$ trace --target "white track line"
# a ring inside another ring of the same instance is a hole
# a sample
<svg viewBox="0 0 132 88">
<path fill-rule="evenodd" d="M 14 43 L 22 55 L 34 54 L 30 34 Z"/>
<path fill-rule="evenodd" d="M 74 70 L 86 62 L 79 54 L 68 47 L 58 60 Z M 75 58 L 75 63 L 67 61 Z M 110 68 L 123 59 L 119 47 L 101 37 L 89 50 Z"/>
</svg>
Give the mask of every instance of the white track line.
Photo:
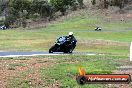
<svg viewBox="0 0 132 88">
<path fill-rule="evenodd" d="M 36 56 L 45 56 L 52 55 L 50 56 L 57 55 L 69 55 L 67 54 L 34 54 L 30 55 L 12 55 L 0 56 L 1 57 L 23 57 Z"/>
<path fill-rule="evenodd" d="M 81 54 L 58 54 L 52 53 L 54 54 L 37 54 L 25 55 L 12 55 L 0 56 L 1 57 L 23 57 L 36 56 L 47 56 L 52 55 L 50 56 L 59 55 L 81 55 Z M 86 55 L 95 55 L 97 54 L 84 54 Z M 84 55 L 83 53 L 82 56 L 83 55 Z"/>
<path fill-rule="evenodd" d="M 32 55 L 8 55 L 4 56 L 0 56 L 1 57 L 15 57 L 26 56 L 24 57 L 34 56 Z"/>
</svg>

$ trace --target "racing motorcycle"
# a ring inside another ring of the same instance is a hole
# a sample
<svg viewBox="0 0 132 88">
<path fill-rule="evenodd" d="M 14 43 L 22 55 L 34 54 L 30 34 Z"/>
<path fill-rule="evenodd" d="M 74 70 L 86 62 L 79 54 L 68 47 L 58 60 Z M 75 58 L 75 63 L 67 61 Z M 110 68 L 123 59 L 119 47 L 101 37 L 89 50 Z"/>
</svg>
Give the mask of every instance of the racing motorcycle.
<svg viewBox="0 0 132 88">
<path fill-rule="evenodd" d="M 61 36 L 63 37 L 59 37 L 56 41 L 54 45 L 49 49 L 49 53 L 58 52 L 68 53 L 72 53 L 72 52 L 74 49 L 76 45 L 73 45 L 76 44 L 76 43 L 73 44 L 73 42 L 76 42 L 74 41 L 70 41 L 67 37 L 68 36 Z M 74 47 L 74 48 L 73 49 L 73 47 Z"/>
</svg>

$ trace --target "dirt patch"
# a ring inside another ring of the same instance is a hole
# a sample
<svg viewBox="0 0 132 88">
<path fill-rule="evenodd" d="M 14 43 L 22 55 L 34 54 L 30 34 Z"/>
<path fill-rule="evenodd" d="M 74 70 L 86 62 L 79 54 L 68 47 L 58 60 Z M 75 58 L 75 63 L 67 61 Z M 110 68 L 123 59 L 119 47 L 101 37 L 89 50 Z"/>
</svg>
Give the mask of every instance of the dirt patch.
<svg viewBox="0 0 132 88">
<path fill-rule="evenodd" d="M 57 81 L 56 80 L 53 84 L 46 87 L 44 88 L 60 88 L 60 83 Z"/>
<path fill-rule="evenodd" d="M 126 13 L 122 14 L 116 13 L 112 13 L 114 14 L 109 14 L 105 17 L 109 20 L 113 20 L 122 21 L 129 21 L 130 20 L 131 22 L 132 17 L 132 13 Z"/>
<path fill-rule="evenodd" d="M 124 9 L 122 10 L 117 9 L 115 8 L 117 7 L 113 7 L 113 9 L 109 9 L 105 11 L 104 10 L 104 14 L 107 20 L 110 21 L 131 21 L 132 17 L 132 10 L 129 11 Z M 114 11 L 111 10 L 116 9 Z"/>
<path fill-rule="evenodd" d="M 52 59 L 48 59 L 44 58 L 45 59 L 31 58 L 33 59 L 25 60 L 0 60 L 0 84 L 1 88 L 6 88 L 7 85 L 10 78 L 14 77 L 18 77 L 24 80 L 29 80 L 29 83 L 28 84 L 32 87 L 36 87 L 40 85 L 42 85 L 43 81 L 42 81 L 40 72 L 39 72 L 41 68 L 45 68 L 51 66 L 53 66 L 54 62 Z M 27 70 L 32 70 L 32 71 L 28 73 L 24 76 L 19 75 L 20 71 L 21 73 L 24 72 L 29 71 Z"/>
</svg>

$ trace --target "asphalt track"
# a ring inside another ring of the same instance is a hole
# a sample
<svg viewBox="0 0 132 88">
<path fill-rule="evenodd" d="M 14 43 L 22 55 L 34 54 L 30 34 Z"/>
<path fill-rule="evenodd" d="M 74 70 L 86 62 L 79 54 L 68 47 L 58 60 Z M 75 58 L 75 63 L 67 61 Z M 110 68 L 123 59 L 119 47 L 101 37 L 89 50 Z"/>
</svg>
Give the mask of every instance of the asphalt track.
<svg viewBox="0 0 132 88">
<path fill-rule="evenodd" d="M 44 56 L 45 56 L 48 55 L 46 56 L 51 55 L 70 55 L 70 54 L 59 52 L 54 53 L 42 52 L 0 52 L 0 57 L 14 57 L 27 56 L 41 56 L 39 55 Z M 72 55 L 97 55 L 97 53 L 89 52 L 73 52 Z"/>
</svg>

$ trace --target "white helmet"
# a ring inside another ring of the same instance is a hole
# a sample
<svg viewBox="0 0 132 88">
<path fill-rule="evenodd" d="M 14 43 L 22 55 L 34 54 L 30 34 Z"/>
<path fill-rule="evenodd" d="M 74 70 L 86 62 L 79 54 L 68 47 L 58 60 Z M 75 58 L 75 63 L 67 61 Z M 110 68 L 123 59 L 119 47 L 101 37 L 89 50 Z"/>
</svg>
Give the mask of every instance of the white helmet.
<svg viewBox="0 0 132 88">
<path fill-rule="evenodd" d="M 69 35 L 73 35 L 73 32 L 69 32 Z"/>
</svg>

